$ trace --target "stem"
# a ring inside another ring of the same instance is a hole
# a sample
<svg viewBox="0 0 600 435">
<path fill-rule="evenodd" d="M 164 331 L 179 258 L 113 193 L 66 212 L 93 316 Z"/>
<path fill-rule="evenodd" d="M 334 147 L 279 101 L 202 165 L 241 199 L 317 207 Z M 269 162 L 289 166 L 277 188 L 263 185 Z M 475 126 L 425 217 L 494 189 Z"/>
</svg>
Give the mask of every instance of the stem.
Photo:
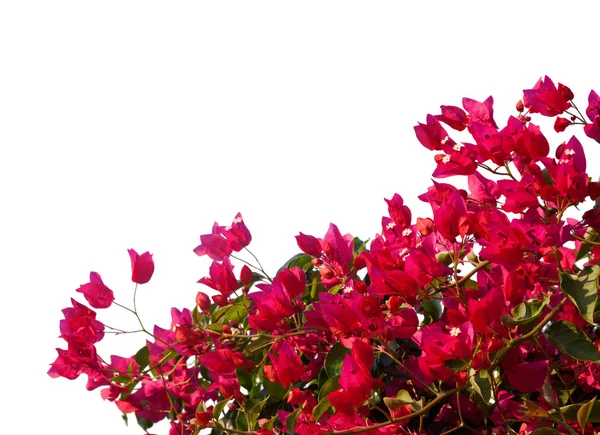
<svg viewBox="0 0 600 435">
<path fill-rule="evenodd" d="M 596 241 L 586 239 L 578 236 L 574 234 L 571 234 L 571 237 L 575 238 L 575 239 L 588 244 L 595 246 L 600 246 L 600 242 L 594 242 Z"/>
<path fill-rule="evenodd" d="M 254 258 L 258 265 L 260 270 L 271 283 L 272 281 L 271 279 L 264 269 L 262 265 L 258 259 L 250 250 L 245 247 L 243 248 Z"/>
<path fill-rule="evenodd" d="M 419 410 L 399 418 L 393 419 L 386 422 L 380 423 L 365 427 L 357 427 L 350 429 L 339 431 L 325 431 L 324 434 L 329 435 L 343 435 L 361 433 L 366 432 L 408 420 L 415 417 L 425 414 L 438 403 L 446 399 L 456 393 L 464 390 L 468 386 L 464 386 L 460 387 L 440 393 L 436 398 Z"/>
<path fill-rule="evenodd" d="M 508 343 L 506 347 L 499 351 L 496 355 L 493 362 L 488 369 L 488 374 L 494 371 L 500 363 L 504 357 L 511 349 L 515 347 L 521 343 L 530 339 L 536 336 L 551 319 L 561 310 L 563 306 L 566 302 L 568 298 L 565 297 L 543 320 L 531 331 L 519 338 L 512 340 Z"/>
<path fill-rule="evenodd" d="M 470 271 L 468 273 L 455 283 L 440 286 L 438 288 L 440 291 L 454 287 L 458 285 L 464 284 L 466 282 L 475 274 L 481 269 L 489 265 L 491 263 L 487 260 L 479 263 Z M 436 290 L 432 295 L 438 292 Z"/>
</svg>

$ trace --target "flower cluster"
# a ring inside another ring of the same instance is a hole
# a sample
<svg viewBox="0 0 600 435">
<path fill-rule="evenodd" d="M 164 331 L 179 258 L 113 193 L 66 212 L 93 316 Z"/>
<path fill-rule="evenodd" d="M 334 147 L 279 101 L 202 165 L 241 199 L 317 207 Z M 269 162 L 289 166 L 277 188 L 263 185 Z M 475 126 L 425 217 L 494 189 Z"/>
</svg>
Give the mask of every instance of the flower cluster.
<svg viewBox="0 0 600 435">
<path fill-rule="evenodd" d="M 132 413 L 146 433 L 156 421 L 169 420 L 171 435 L 192 435 L 208 428 L 224 433 L 251 434 L 450 434 L 596 434 L 600 429 L 600 347 L 598 294 L 600 271 L 600 184 L 588 176 L 583 144 L 574 136 L 561 144 L 551 142 L 532 120 L 535 115 L 553 118 L 556 133 L 582 125 L 587 137 L 600 143 L 600 97 L 592 90 L 584 116 L 576 107 L 572 90 L 545 77 L 525 92 L 504 126 L 495 123 L 492 96 L 482 102 L 464 97 L 461 106 L 441 106 L 441 115 L 429 115 L 414 128 L 418 142 L 435 153 L 433 177 L 466 176 L 467 191 L 437 180 L 418 198 L 431 206 L 433 217 L 415 218 L 398 193 L 387 201 L 389 214 L 381 220 L 381 230 L 369 242 L 343 233 L 332 223 L 322 238 L 301 233 L 295 237 L 301 252 L 290 260 L 271 278 L 248 249 L 252 237 L 240 213 L 229 226 L 214 225 L 210 234 L 202 235 L 194 253 L 213 259 L 207 276 L 197 281 L 207 288 L 197 293 L 193 310 L 173 308 L 171 327 L 147 330 L 140 321 L 140 331 L 124 331 L 101 324 L 93 310 L 74 300 L 60 323 L 60 334 L 68 345 L 51 365 L 50 376 L 72 379 L 86 373 L 90 390 L 101 387 L 102 399 L 113 401 L 126 418 Z M 133 356 L 101 358 L 94 345 L 108 333 L 144 332 L 149 339 Z M 118 304 L 98 273 L 91 272 L 90 282 L 78 288 L 92 308 L 105 309 L 115 304 L 139 317 L 134 301 L 133 309 Z M 130 251 L 133 283 L 147 284 L 155 268 L 151 254 Z M 248 262 L 236 253 L 251 255 Z"/>
</svg>

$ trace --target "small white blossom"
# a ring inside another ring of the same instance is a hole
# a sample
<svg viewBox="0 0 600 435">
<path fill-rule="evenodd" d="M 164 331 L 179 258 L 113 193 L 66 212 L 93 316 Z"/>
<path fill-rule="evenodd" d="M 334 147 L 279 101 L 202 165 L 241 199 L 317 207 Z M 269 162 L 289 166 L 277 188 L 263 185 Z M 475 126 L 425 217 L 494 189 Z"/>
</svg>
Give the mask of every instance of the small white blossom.
<svg viewBox="0 0 600 435">
<path fill-rule="evenodd" d="M 392 221 L 393 222 L 391 222 L 386 225 L 386 229 L 389 229 L 387 230 L 394 228 L 396 225 L 396 223 Z"/>
<path fill-rule="evenodd" d="M 446 144 L 449 140 L 449 136 L 446 136 L 441 142 L 441 144 Z"/>
<path fill-rule="evenodd" d="M 412 230 L 408 228 L 407 228 L 403 230 L 402 235 L 406 237 L 410 235 L 412 232 Z"/>
<path fill-rule="evenodd" d="M 564 152 L 564 154 L 571 156 L 575 154 L 575 151 L 572 149 L 566 149 Z"/>
<path fill-rule="evenodd" d="M 451 160 L 451 156 L 448 154 L 446 154 L 442 159 L 442 163 L 447 163 Z"/>
<path fill-rule="evenodd" d="M 453 148 L 456 151 L 460 151 L 464 146 L 463 144 L 459 143 L 458 143 L 454 145 Z"/>
<path fill-rule="evenodd" d="M 459 335 L 461 332 L 460 328 L 458 327 L 454 327 L 449 331 L 450 335 L 455 337 Z"/>
</svg>

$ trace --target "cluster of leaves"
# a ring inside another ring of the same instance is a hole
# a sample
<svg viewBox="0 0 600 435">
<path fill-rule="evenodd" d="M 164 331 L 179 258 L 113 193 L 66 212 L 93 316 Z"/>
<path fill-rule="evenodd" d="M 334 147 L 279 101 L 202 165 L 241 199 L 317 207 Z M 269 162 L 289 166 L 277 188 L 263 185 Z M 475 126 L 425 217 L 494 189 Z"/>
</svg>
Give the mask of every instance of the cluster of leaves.
<svg viewBox="0 0 600 435">
<path fill-rule="evenodd" d="M 575 106 L 571 89 L 546 77 L 527 90 L 504 127 L 498 128 L 493 116 L 492 97 L 482 103 L 465 97 L 461 107 L 441 105 L 441 113 L 414 127 L 418 140 L 427 148 L 436 152 L 434 177 L 465 176 L 469 190 L 436 181 L 419 199 L 430 204 L 434 218 L 413 218 L 399 194 L 388 200 L 389 216 L 382 217 L 382 230 L 369 243 L 343 233 L 332 223 L 322 239 L 300 233 L 296 238 L 302 252 L 291 259 L 271 278 L 247 248 L 252 237 L 239 213 L 229 227 L 215 224 L 210 234 L 202 235 L 195 252 L 213 259 L 208 275 L 198 281 L 212 290 L 211 296 L 199 291 L 193 310 L 173 308 L 170 328 L 145 329 L 134 304 L 132 309 L 116 303 L 112 292 L 95 272 L 79 290 L 93 308 L 107 308 L 115 303 L 135 315 L 149 340 L 134 356 L 102 359 L 94 347 L 106 331 L 126 333 L 98 322 L 95 311 L 74 300 L 60 323 L 61 336 L 68 344 L 51 366 L 50 376 L 72 379 L 88 374 L 88 389 L 100 388 L 103 399 L 113 401 L 126 418 L 133 413 L 146 433 L 154 423 L 168 418 L 171 435 L 190 435 L 210 428 L 214 433 L 259 434 L 479 434 L 592 434 L 600 430 L 600 403 L 594 401 L 600 389 L 600 343 L 598 339 L 600 255 L 600 184 L 588 177 L 583 146 L 575 136 L 558 146 L 550 158 L 550 143 L 531 119 L 534 114 L 554 118 L 557 133 L 581 124 L 587 137 L 600 142 L 600 97 L 592 90 L 585 117 Z M 151 256 L 130 250 L 133 283 L 142 284 L 150 279 L 155 266 Z M 243 251 L 254 258 L 248 262 L 235 255 Z M 573 207 L 579 218 L 567 218 L 565 212 Z M 244 264 L 237 275 L 231 260 Z"/>
</svg>

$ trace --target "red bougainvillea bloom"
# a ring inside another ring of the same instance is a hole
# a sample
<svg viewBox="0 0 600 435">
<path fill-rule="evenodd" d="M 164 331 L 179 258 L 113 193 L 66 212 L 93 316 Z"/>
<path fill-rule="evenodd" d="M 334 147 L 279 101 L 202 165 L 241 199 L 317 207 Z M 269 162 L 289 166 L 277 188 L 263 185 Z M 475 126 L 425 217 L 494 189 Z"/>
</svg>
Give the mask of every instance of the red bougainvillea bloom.
<svg viewBox="0 0 600 435">
<path fill-rule="evenodd" d="M 200 235 L 201 244 L 193 250 L 198 256 L 207 255 L 212 259 L 216 261 L 222 261 L 230 256 L 233 251 L 239 252 L 245 247 L 249 245 L 252 239 L 251 235 L 243 220 L 241 213 L 237 213 L 231 225 L 229 226 L 219 226 L 217 222 L 214 223 L 211 234 Z"/>
<path fill-rule="evenodd" d="M 586 114 L 590 120 L 590 123 L 584 126 L 584 131 L 587 136 L 597 141 L 600 141 L 600 98 L 596 92 L 592 90 L 589 95 L 588 100 L 588 106 L 586 110 Z"/>
<path fill-rule="evenodd" d="M 523 102 L 526 108 L 530 109 L 530 113 L 539 113 L 545 116 L 555 116 L 561 114 L 570 107 L 569 101 L 566 97 L 572 96 L 572 93 L 560 92 L 549 77 L 547 76 L 539 79 L 532 89 L 524 90 Z"/>
<path fill-rule="evenodd" d="M 99 274 L 95 272 L 90 272 L 90 282 L 79 287 L 76 291 L 82 293 L 90 305 L 94 308 L 102 309 L 110 307 L 114 299 L 113 291 L 104 284 Z"/>
<path fill-rule="evenodd" d="M 150 253 L 146 252 L 140 255 L 133 249 L 129 249 L 128 252 L 131 260 L 132 274 L 132 281 L 138 284 L 144 284 L 148 282 L 151 278 L 153 274 L 154 270 L 154 262 Z"/>
<path fill-rule="evenodd" d="M 285 387 L 287 387 L 301 379 L 303 372 L 302 362 L 294 349 L 289 342 L 284 341 L 275 354 L 269 353 L 269 357 L 271 360 L 279 383 Z"/>
</svg>

